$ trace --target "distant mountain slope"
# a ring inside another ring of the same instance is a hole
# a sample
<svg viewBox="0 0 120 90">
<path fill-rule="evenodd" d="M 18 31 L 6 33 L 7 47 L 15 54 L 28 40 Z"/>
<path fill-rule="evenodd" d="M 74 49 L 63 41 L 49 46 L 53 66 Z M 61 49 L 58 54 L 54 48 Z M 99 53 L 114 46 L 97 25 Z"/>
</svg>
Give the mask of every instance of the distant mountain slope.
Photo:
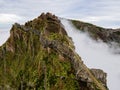
<svg viewBox="0 0 120 90">
<path fill-rule="evenodd" d="M 91 37 L 96 40 L 100 39 L 101 40 L 104 42 L 108 43 L 113 42 L 118 43 L 120 46 L 120 29 L 108 29 L 101 27 L 88 23 L 87 23 L 80 21 L 74 20 L 70 20 L 76 28 L 84 32 L 88 32 Z"/>
<path fill-rule="evenodd" d="M 107 90 L 106 82 L 102 82 L 106 80 L 106 72 L 105 74 L 102 70 L 96 69 L 89 70 L 86 66 L 76 52 L 75 52 L 73 43 L 71 39 L 67 34 L 63 26 L 60 21 L 56 16 L 49 13 L 46 14 L 42 13 L 39 17 L 34 19 L 34 20 L 26 22 L 25 25 L 21 25 L 17 23 L 15 23 L 11 29 L 10 33 L 10 37 L 4 45 L 0 47 L 0 89 L 3 90 Z"/>
</svg>

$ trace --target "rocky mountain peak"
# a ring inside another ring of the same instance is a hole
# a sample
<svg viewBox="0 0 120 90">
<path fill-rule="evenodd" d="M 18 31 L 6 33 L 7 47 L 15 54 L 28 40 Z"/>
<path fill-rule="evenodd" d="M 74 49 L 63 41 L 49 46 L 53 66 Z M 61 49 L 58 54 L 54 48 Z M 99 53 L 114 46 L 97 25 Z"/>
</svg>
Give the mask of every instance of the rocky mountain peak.
<svg viewBox="0 0 120 90">
<path fill-rule="evenodd" d="M 86 66 L 78 55 L 75 51 L 73 43 L 71 39 L 67 34 L 61 22 L 58 18 L 57 16 L 53 15 L 50 13 L 42 13 L 39 17 L 25 23 L 25 25 L 21 25 L 17 23 L 15 23 L 11 29 L 10 34 L 10 36 L 6 43 L 2 46 L 0 48 L 0 89 L 13 90 L 13 89 L 18 90 L 32 90 L 36 89 L 45 90 L 98 90 L 107 90 L 106 81 L 106 75 L 107 74 L 102 71 L 95 69 L 97 70 L 91 70 Z"/>
</svg>

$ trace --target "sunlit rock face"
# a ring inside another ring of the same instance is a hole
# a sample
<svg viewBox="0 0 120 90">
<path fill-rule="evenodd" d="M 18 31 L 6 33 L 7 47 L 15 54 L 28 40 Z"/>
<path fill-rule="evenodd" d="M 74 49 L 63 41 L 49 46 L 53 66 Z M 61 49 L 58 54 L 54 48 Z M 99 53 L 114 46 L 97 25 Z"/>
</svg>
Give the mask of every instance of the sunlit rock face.
<svg viewBox="0 0 120 90">
<path fill-rule="evenodd" d="M 47 14 L 42 13 L 39 17 L 25 23 L 25 25 L 21 25 L 17 23 L 15 23 L 11 29 L 10 34 L 10 36 L 6 42 L 0 48 L 0 89 L 11 90 L 13 89 L 18 90 L 28 90 L 32 89 L 32 90 L 36 89 L 45 90 L 92 90 L 107 90 L 106 86 L 106 82 L 104 74 L 104 72 L 101 72 L 100 78 L 99 75 L 99 70 L 96 70 L 92 72 L 91 71 L 82 61 L 80 56 L 75 52 L 75 48 L 73 44 L 72 40 L 68 35 L 65 29 L 60 20 L 56 16 L 51 14 L 52 13 L 45 13 Z"/>
</svg>

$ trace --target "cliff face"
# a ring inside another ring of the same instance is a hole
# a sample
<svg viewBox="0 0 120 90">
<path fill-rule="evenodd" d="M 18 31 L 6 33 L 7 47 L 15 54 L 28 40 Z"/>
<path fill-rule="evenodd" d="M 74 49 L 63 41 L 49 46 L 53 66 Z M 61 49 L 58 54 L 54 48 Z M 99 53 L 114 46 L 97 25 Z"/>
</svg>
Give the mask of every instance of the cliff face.
<svg viewBox="0 0 120 90">
<path fill-rule="evenodd" d="M 71 39 L 67 34 L 60 21 L 56 16 L 49 13 L 45 14 L 43 13 L 37 18 L 31 21 L 28 21 L 25 25 L 21 25 L 17 23 L 15 23 L 11 29 L 10 33 L 10 37 L 4 45 L 0 47 L 0 89 L 11 90 L 34 90 L 32 89 L 39 90 L 107 90 L 106 81 L 106 73 L 101 70 L 97 69 L 91 69 L 87 68 L 85 64 L 82 61 L 80 57 L 75 51 L 74 48 L 73 43 Z"/>
</svg>

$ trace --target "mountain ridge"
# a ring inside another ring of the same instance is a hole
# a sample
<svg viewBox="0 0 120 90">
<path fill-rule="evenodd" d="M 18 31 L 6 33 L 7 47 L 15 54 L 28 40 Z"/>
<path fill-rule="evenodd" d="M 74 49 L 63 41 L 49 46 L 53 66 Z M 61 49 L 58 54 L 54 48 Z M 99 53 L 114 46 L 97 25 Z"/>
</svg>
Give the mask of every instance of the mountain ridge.
<svg viewBox="0 0 120 90">
<path fill-rule="evenodd" d="M 79 30 L 83 32 L 88 32 L 90 36 L 91 37 L 95 40 L 98 40 L 99 39 L 106 43 L 112 44 L 109 42 L 114 42 L 119 44 L 120 42 L 120 29 L 118 29 L 120 28 L 116 29 L 105 28 L 98 26 L 88 23 L 84 22 L 75 20 L 68 20 L 72 22 L 75 27 Z"/>
<path fill-rule="evenodd" d="M 54 90 L 98 90 L 107 90 L 106 81 L 106 73 L 105 73 L 101 70 L 95 69 L 91 70 L 86 67 L 78 54 L 75 52 L 73 43 L 71 39 L 67 34 L 60 20 L 56 16 L 51 14 L 52 13 L 45 13 L 47 14 L 42 13 L 39 17 L 31 21 L 28 21 L 25 25 L 21 25 L 17 23 L 14 24 L 10 32 L 10 37 L 4 45 L 0 47 L 0 57 L 1 63 L 0 61 L 1 66 L 0 67 L 1 71 L 0 76 L 0 88 L 3 89 L 9 89 L 22 90 L 20 89 L 27 90 L 32 89 L 49 90 L 47 89 Z M 104 83 L 99 79 L 102 79 L 103 78 Z M 103 76 L 100 78 L 99 75 Z M 64 82 L 67 80 L 69 82 Z"/>
</svg>

